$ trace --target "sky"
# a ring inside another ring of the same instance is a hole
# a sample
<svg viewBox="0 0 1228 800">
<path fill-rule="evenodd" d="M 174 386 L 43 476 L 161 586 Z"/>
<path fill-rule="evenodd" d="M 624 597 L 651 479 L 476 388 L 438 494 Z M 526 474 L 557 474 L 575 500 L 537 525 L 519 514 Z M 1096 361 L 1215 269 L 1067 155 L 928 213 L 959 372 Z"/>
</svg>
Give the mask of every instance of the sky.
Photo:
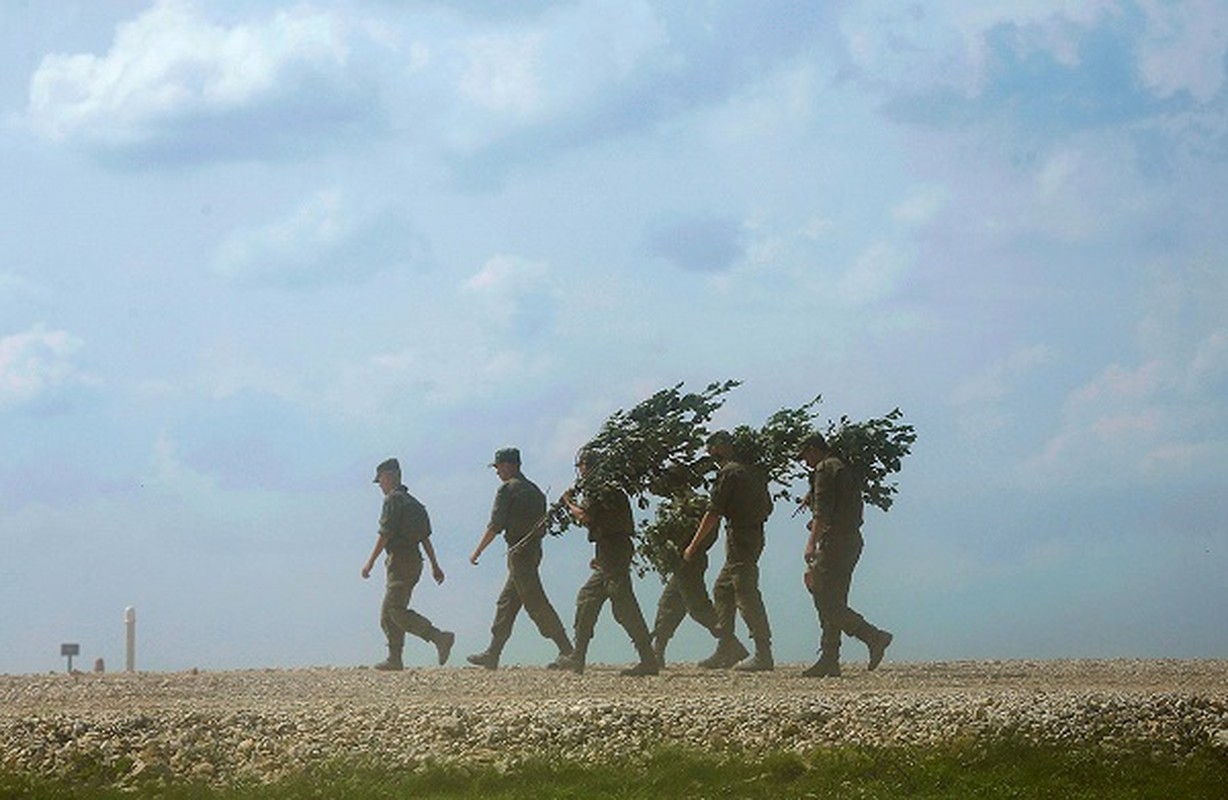
<svg viewBox="0 0 1228 800">
<path fill-rule="evenodd" d="M 488 465 L 497 447 L 521 447 L 525 474 L 555 497 L 572 482 L 574 453 L 609 415 L 669 386 L 738 380 L 715 425 L 761 424 L 772 412 L 822 396 L 820 422 L 902 411 L 918 435 L 890 512 L 869 509 L 850 604 L 896 636 L 887 660 L 1228 657 L 1228 313 L 1228 6 L 1215 0 L 666 3 L 634 0 L 246 2 L 175 0 L 42 3 L 0 0 L 0 441 L 0 674 L 63 670 L 60 643 L 80 644 L 79 666 L 124 664 L 124 608 L 135 608 L 138 670 L 361 666 L 385 656 L 378 618 L 383 578 L 359 575 L 374 542 L 382 495 L 370 481 L 379 460 L 400 457 L 410 491 L 428 506 L 446 583 L 421 582 L 413 606 L 458 635 L 455 661 L 484 648 L 505 569 L 498 544 L 474 567 L 467 560 L 485 526 L 498 480 Z M 812 661 L 819 625 L 801 581 L 805 523 L 782 504 L 768 522 L 762 577 L 778 662 Z M 568 624 L 592 548 L 576 529 L 545 544 L 544 585 Z M 504 663 L 545 664 L 554 649 L 521 618 Z M 589 660 L 629 663 L 635 652 L 606 610 Z M 677 661 L 708 655 L 709 636 L 688 620 L 669 651 Z M 635 588 L 651 624 L 661 581 L 649 574 Z M 433 648 L 411 640 L 407 663 L 433 664 Z M 848 643 L 845 660 L 864 660 L 864 647 Z"/>
</svg>

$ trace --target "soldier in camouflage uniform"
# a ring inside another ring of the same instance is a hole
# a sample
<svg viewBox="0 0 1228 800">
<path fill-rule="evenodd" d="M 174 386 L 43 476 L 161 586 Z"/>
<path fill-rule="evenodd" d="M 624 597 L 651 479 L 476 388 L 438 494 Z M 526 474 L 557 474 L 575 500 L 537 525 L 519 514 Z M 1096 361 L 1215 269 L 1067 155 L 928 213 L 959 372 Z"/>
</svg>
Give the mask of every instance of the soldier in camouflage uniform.
<svg viewBox="0 0 1228 800">
<path fill-rule="evenodd" d="M 402 653 L 406 632 L 436 645 L 438 664 L 446 664 L 455 639 L 454 633 L 438 629 L 426 617 L 408 608 L 412 593 L 421 575 L 423 566 L 422 551 L 427 554 L 435 582 L 441 584 L 445 578 L 430 540 L 431 531 L 429 517 L 425 508 L 402 484 L 399 462 L 393 457 L 381 463 L 377 468 L 375 479 L 385 496 L 380 519 L 376 545 L 361 572 L 363 579 L 369 578 L 379 554 L 386 553 L 386 590 L 381 609 L 380 623 L 387 639 L 388 659 L 374 666 L 376 670 L 395 671 L 403 669 Z"/>
<path fill-rule="evenodd" d="M 853 572 L 863 548 L 863 539 L 860 530 L 863 518 L 862 479 L 829 447 L 822 434 L 814 433 L 803 444 L 799 457 L 812 469 L 807 499 L 812 515 L 804 556 L 807 566 L 807 585 L 812 595 L 821 626 L 820 659 L 802 673 L 808 677 L 834 677 L 840 675 L 839 655 L 842 633 L 858 638 L 867 645 L 869 652 L 868 670 L 875 670 L 893 639 L 892 633 L 877 628 L 847 605 Z"/>
<path fill-rule="evenodd" d="M 546 499 L 540 489 L 522 474 L 520 454 L 516 447 L 497 450 L 493 464 L 501 481 L 495 498 L 489 523 L 470 559 L 472 564 L 477 565 L 481 554 L 502 531 L 508 546 L 508 577 L 497 601 L 491 643 L 485 651 L 467 657 L 471 664 L 496 670 L 503 647 L 510 637 L 515 619 L 522 607 L 526 610 L 542 635 L 557 644 L 560 658 L 571 654 L 573 649 L 562 622 L 546 595 L 540 579 L 539 567 L 542 557 L 541 530 L 546 521 Z M 557 659 L 550 667 L 560 666 Z"/>
<path fill-rule="evenodd" d="M 696 551 L 690 560 L 678 557 L 659 598 L 653 630 L 653 649 L 660 666 L 665 667 L 665 655 L 667 646 L 683 619 L 688 615 L 707 630 L 720 642 L 721 634 L 716 612 L 705 583 L 705 574 L 708 564 L 707 548 Z M 731 652 L 736 654 L 735 662 L 749 654 L 735 636 Z M 690 540 L 691 533 L 686 533 L 686 541 L 674 542 L 680 555 Z"/>
<path fill-rule="evenodd" d="M 743 462 L 734 450 L 732 436 L 726 431 L 718 431 L 708 439 L 708 451 L 720 467 L 709 506 L 684 554 L 685 559 L 693 562 L 717 527 L 722 516 L 726 519 L 726 560 L 714 584 L 712 593 L 721 638 L 715 652 L 699 664 L 706 668 L 726 668 L 732 666 L 741 671 L 771 671 L 774 667 L 771 645 L 771 630 L 759 587 L 758 561 L 764 546 L 764 524 L 772 509 L 772 501 L 766 476 L 759 467 Z M 734 635 L 735 609 L 740 611 L 755 645 L 755 652 L 750 658 L 738 661 L 745 651 Z"/>
<path fill-rule="evenodd" d="M 576 464 L 583 493 L 583 504 L 576 502 L 574 491 L 569 489 L 562 498 L 573 518 L 588 529 L 588 539 L 595 544 L 595 556 L 591 563 L 592 574 L 578 592 L 574 628 L 575 646 L 572 654 L 560 660 L 560 665 L 577 673 L 584 671 L 588 647 L 602 606 L 609 599 L 615 619 L 628 633 L 640 659 L 638 664 L 620 672 L 626 676 L 658 675 L 658 661 L 652 650 L 651 637 L 633 590 L 630 568 L 634 552 L 634 525 L 630 502 L 625 493 L 616 487 L 592 487 L 584 485 L 584 479 L 596 457 L 593 453 L 581 451 Z"/>
</svg>

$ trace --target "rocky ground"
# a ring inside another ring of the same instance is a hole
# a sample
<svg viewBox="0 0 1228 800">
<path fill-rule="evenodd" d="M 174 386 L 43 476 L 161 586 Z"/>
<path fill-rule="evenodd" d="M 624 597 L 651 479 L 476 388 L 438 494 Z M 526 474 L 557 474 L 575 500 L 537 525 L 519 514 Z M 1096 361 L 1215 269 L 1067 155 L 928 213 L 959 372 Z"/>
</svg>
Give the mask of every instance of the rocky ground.
<svg viewBox="0 0 1228 800">
<path fill-rule="evenodd" d="M 1112 661 L 886 663 L 873 674 L 852 664 L 839 679 L 802 679 L 799 665 L 785 665 L 768 674 L 711 673 L 688 666 L 672 666 L 658 677 L 622 678 L 614 667 L 591 666 L 583 677 L 524 666 L 490 672 L 474 668 L 427 668 L 395 673 L 330 668 L 256 671 L 83 675 L 0 676 L 0 767 L 69 779 L 85 774 L 111 776 L 119 784 L 167 778 L 225 783 L 236 780 L 269 780 L 340 758 L 410 766 L 430 760 L 512 764 L 525 758 L 545 756 L 589 760 L 632 757 L 660 743 L 744 753 L 780 750 L 801 752 L 836 745 L 926 744 L 1007 737 L 1071 744 L 1094 743 L 1108 751 L 1143 748 L 1173 759 L 1207 746 L 1228 750 L 1228 661 Z"/>
</svg>

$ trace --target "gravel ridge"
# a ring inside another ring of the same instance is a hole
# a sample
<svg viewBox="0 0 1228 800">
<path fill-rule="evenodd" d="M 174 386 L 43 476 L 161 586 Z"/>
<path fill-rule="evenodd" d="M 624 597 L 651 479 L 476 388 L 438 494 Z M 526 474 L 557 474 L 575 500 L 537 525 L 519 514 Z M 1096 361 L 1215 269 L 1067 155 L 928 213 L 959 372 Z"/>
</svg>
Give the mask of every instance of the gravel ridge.
<svg viewBox="0 0 1228 800">
<path fill-rule="evenodd" d="M 589 761 L 633 758 L 655 745 L 667 744 L 747 755 L 772 751 L 802 752 L 842 745 L 893 746 L 1014 738 L 1062 744 L 1096 744 L 1108 753 L 1144 748 L 1160 757 L 1179 759 L 1207 746 L 1228 751 L 1228 660 L 1115 660 L 888 663 L 872 673 L 852 664 L 838 680 L 801 678 L 801 665 L 781 665 L 772 673 L 745 674 L 673 664 L 658 677 L 622 678 L 615 667 L 594 665 L 581 676 L 533 667 L 408 669 L 399 673 L 332 667 L 209 672 L 0 676 L 0 767 L 64 779 L 104 774 L 121 786 L 152 780 L 197 780 L 215 784 L 273 780 L 340 760 L 408 767 L 430 762 L 510 765 L 541 756 Z"/>
</svg>

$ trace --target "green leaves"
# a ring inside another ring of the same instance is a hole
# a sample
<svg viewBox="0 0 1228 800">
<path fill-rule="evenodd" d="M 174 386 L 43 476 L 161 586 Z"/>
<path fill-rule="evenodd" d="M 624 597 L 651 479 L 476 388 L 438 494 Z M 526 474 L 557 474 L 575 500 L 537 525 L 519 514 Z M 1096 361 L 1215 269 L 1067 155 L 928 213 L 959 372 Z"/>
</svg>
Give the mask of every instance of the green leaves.
<svg viewBox="0 0 1228 800">
<path fill-rule="evenodd" d="M 611 488 L 622 490 L 652 516 L 641 521 L 636 533 L 637 566 L 641 574 L 651 569 L 665 576 L 671 573 L 707 507 L 707 491 L 717 468 L 706 452 L 710 421 L 739 381 L 714 382 L 698 393 L 683 392 L 681 383 L 653 394 L 630 409 L 615 411 L 581 450 L 588 467 L 576 487 L 581 494 L 595 495 Z M 903 414 L 898 408 L 883 417 L 853 423 L 847 416 L 827 425 L 826 439 L 864 479 L 864 501 L 887 511 L 898 488 L 890 477 L 898 472 L 916 437 L 911 425 L 902 424 Z M 731 431 L 739 458 L 766 471 L 774 500 L 791 499 L 793 487 L 807 476 L 808 467 L 797 459 L 801 444 L 814 430 L 820 395 L 799 407 L 779 409 L 758 428 L 743 424 Z M 561 500 L 550 508 L 547 530 L 556 534 L 567 530 L 573 522 Z"/>
<path fill-rule="evenodd" d="M 853 422 L 846 416 L 842 416 L 838 425 L 829 424 L 826 436 L 830 445 L 839 453 L 848 464 L 860 472 L 864 483 L 863 496 L 866 503 L 887 511 L 892 504 L 898 486 L 888 478 L 901 470 L 903 458 L 910 454 L 916 436 L 913 426 L 902 423 L 903 413 L 897 408 L 885 416 L 861 422 Z"/>
</svg>

